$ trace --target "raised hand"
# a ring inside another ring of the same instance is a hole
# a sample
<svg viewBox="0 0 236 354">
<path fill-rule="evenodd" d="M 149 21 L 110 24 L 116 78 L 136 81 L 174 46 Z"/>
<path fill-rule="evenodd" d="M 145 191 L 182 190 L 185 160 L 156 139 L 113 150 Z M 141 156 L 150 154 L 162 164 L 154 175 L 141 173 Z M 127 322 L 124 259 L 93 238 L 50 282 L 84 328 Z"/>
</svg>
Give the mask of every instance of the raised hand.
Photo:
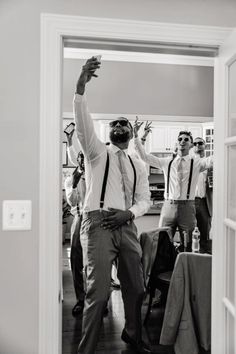
<svg viewBox="0 0 236 354">
<path fill-rule="evenodd" d="M 88 59 L 82 69 L 82 71 L 78 80 L 76 88 L 76 93 L 83 95 L 85 90 L 85 85 L 90 81 L 92 77 L 97 77 L 99 76 L 95 74 L 95 71 L 100 68 L 100 66 L 101 62 L 95 57 L 90 57 L 92 58 Z"/>
<path fill-rule="evenodd" d="M 150 133 L 151 132 L 153 127 L 151 126 L 152 122 L 153 121 L 148 122 L 150 121 L 146 121 L 144 129 L 145 132 Z"/>
<path fill-rule="evenodd" d="M 75 129 L 74 129 L 69 133 L 68 133 L 65 131 L 66 136 L 68 144 L 68 146 L 71 146 L 72 144 L 72 139 Z"/>
<path fill-rule="evenodd" d="M 143 123 L 144 122 L 139 122 L 138 119 L 139 119 L 137 115 L 136 117 L 133 128 L 134 133 L 134 137 L 138 137 L 138 132 Z"/>
<path fill-rule="evenodd" d="M 144 133 L 141 139 L 142 144 L 144 145 L 146 140 L 146 138 L 150 132 L 151 132 L 153 127 L 151 126 L 152 122 L 146 121 L 144 129 Z"/>
</svg>

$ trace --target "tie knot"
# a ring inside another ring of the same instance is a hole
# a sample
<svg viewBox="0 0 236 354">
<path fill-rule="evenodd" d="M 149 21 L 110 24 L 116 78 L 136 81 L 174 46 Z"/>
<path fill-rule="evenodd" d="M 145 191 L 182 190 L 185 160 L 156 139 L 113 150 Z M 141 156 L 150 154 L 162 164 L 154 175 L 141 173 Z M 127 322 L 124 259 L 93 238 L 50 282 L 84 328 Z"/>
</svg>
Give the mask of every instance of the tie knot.
<svg viewBox="0 0 236 354">
<path fill-rule="evenodd" d="M 125 157 L 125 152 L 122 150 L 118 150 L 117 153 L 118 157 L 119 156 Z"/>
</svg>

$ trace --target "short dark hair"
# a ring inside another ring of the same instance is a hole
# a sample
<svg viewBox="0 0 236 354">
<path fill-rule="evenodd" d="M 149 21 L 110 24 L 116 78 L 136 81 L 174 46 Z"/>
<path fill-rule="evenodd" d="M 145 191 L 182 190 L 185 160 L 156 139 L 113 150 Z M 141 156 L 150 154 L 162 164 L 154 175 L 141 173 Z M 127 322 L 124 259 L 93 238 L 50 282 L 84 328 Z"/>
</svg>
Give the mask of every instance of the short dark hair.
<svg viewBox="0 0 236 354">
<path fill-rule="evenodd" d="M 182 135 L 186 135 L 190 137 L 191 144 L 192 142 L 193 144 L 193 140 L 192 133 L 190 131 L 180 131 L 178 137 Z"/>
<path fill-rule="evenodd" d="M 205 139 L 204 139 L 201 137 L 197 137 L 193 140 L 195 141 L 197 139 L 201 139 L 202 140 L 204 144 L 206 144 Z"/>
</svg>

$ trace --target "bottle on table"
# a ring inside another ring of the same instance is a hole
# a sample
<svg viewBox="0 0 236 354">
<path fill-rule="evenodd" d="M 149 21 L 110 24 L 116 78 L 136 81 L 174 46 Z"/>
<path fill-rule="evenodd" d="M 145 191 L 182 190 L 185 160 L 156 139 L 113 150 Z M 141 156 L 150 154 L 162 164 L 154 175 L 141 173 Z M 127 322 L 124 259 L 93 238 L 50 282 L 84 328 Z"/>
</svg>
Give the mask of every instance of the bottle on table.
<svg viewBox="0 0 236 354">
<path fill-rule="evenodd" d="M 192 234 L 192 252 L 199 252 L 200 250 L 200 233 L 198 227 L 195 227 Z"/>
</svg>

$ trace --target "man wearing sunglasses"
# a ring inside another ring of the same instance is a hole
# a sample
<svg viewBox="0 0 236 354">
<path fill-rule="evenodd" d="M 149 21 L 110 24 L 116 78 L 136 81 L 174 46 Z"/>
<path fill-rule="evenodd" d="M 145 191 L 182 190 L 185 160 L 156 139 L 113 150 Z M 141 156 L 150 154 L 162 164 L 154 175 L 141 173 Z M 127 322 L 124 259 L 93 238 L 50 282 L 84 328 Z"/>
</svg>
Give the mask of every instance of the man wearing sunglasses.
<svg viewBox="0 0 236 354">
<path fill-rule="evenodd" d="M 184 234 L 187 235 L 188 249 L 191 249 L 192 232 L 197 223 L 196 221 L 195 204 L 195 192 L 199 174 L 212 166 L 212 159 L 190 157 L 189 152 L 193 145 L 193 140 L 191 132 L 185 131 L 180 131 L 178 137 L 176 146 L 177 154 L 169 157 L 160 158 L 146 152 L 138 137 L 138 132 L 140 124 L 137 121 L 134 126 L 134 143 L 136 150 L 143 161 L 152 166 L 163 170 L 165 182 L 165 190 L 164 194 L 165 200 L 161 212 L 159 226 L 167 226 L 171 228 L 173 237 L 175 234 L 177 226 L 178 227 L 181 239 L 181 248 L 184 248 Z"/>
<path fill-rule="evenodd" d="M 213 191 L 212 178 L 213 180 L 212 172 L 212 168 L 200 173 L 198 180 L 196 188 L 195 201 L 196 213 L 197 225 L 199 229 L 201 237 L 200 241 L 202 245 L 209 239 L 209 235 L 211 227 L 212 211 L 212 197 Z M 205 158 L 205 141 L 202 137 L 198 137 L 194 139 L 194 151 L 195 155 L 199 158 Z"/>
<path fill-rule="evenodd" d="M 137 236 L 137 229 L 134 223 L 133 219 L 146 213 L 150 206 L 150 194 L 147 173 L 141 161 L 128 155 L 129 143 L 133 136 L 133 129 L 127 118 L 120 117 L 110 123 L 110 138 L 111 144 L 107 145 L 99 140 L 96 134 L 91 116 L 88 109 L 85 93 L 85 87 L 92 77 L 98 77 L 95 73 L 101 64 L 96 57 L 91 57 L 85 64 L 77 82 L 74 100 L 75 130 L 85 157 L 86 194 L 83 209 L 83 218 L 81 228 L 81 241 L 86 278 L 87 289 L 83 314 L 82 337 L 78 349 L 79 354 L 94 354 L 98 339 L 104 310 L 109 296 L 111 267 L 113 262 L 118 260 L 118 277 L 120 281 L 125 314 L 125 326 L 121 336 L 122 340 L 131 345 L 136 353 L 151 353 L 150 349 L 142 340 L 141 308 L 144 294 L 144 285 L 141 258 L 142 252 Z"/>
</svg>

